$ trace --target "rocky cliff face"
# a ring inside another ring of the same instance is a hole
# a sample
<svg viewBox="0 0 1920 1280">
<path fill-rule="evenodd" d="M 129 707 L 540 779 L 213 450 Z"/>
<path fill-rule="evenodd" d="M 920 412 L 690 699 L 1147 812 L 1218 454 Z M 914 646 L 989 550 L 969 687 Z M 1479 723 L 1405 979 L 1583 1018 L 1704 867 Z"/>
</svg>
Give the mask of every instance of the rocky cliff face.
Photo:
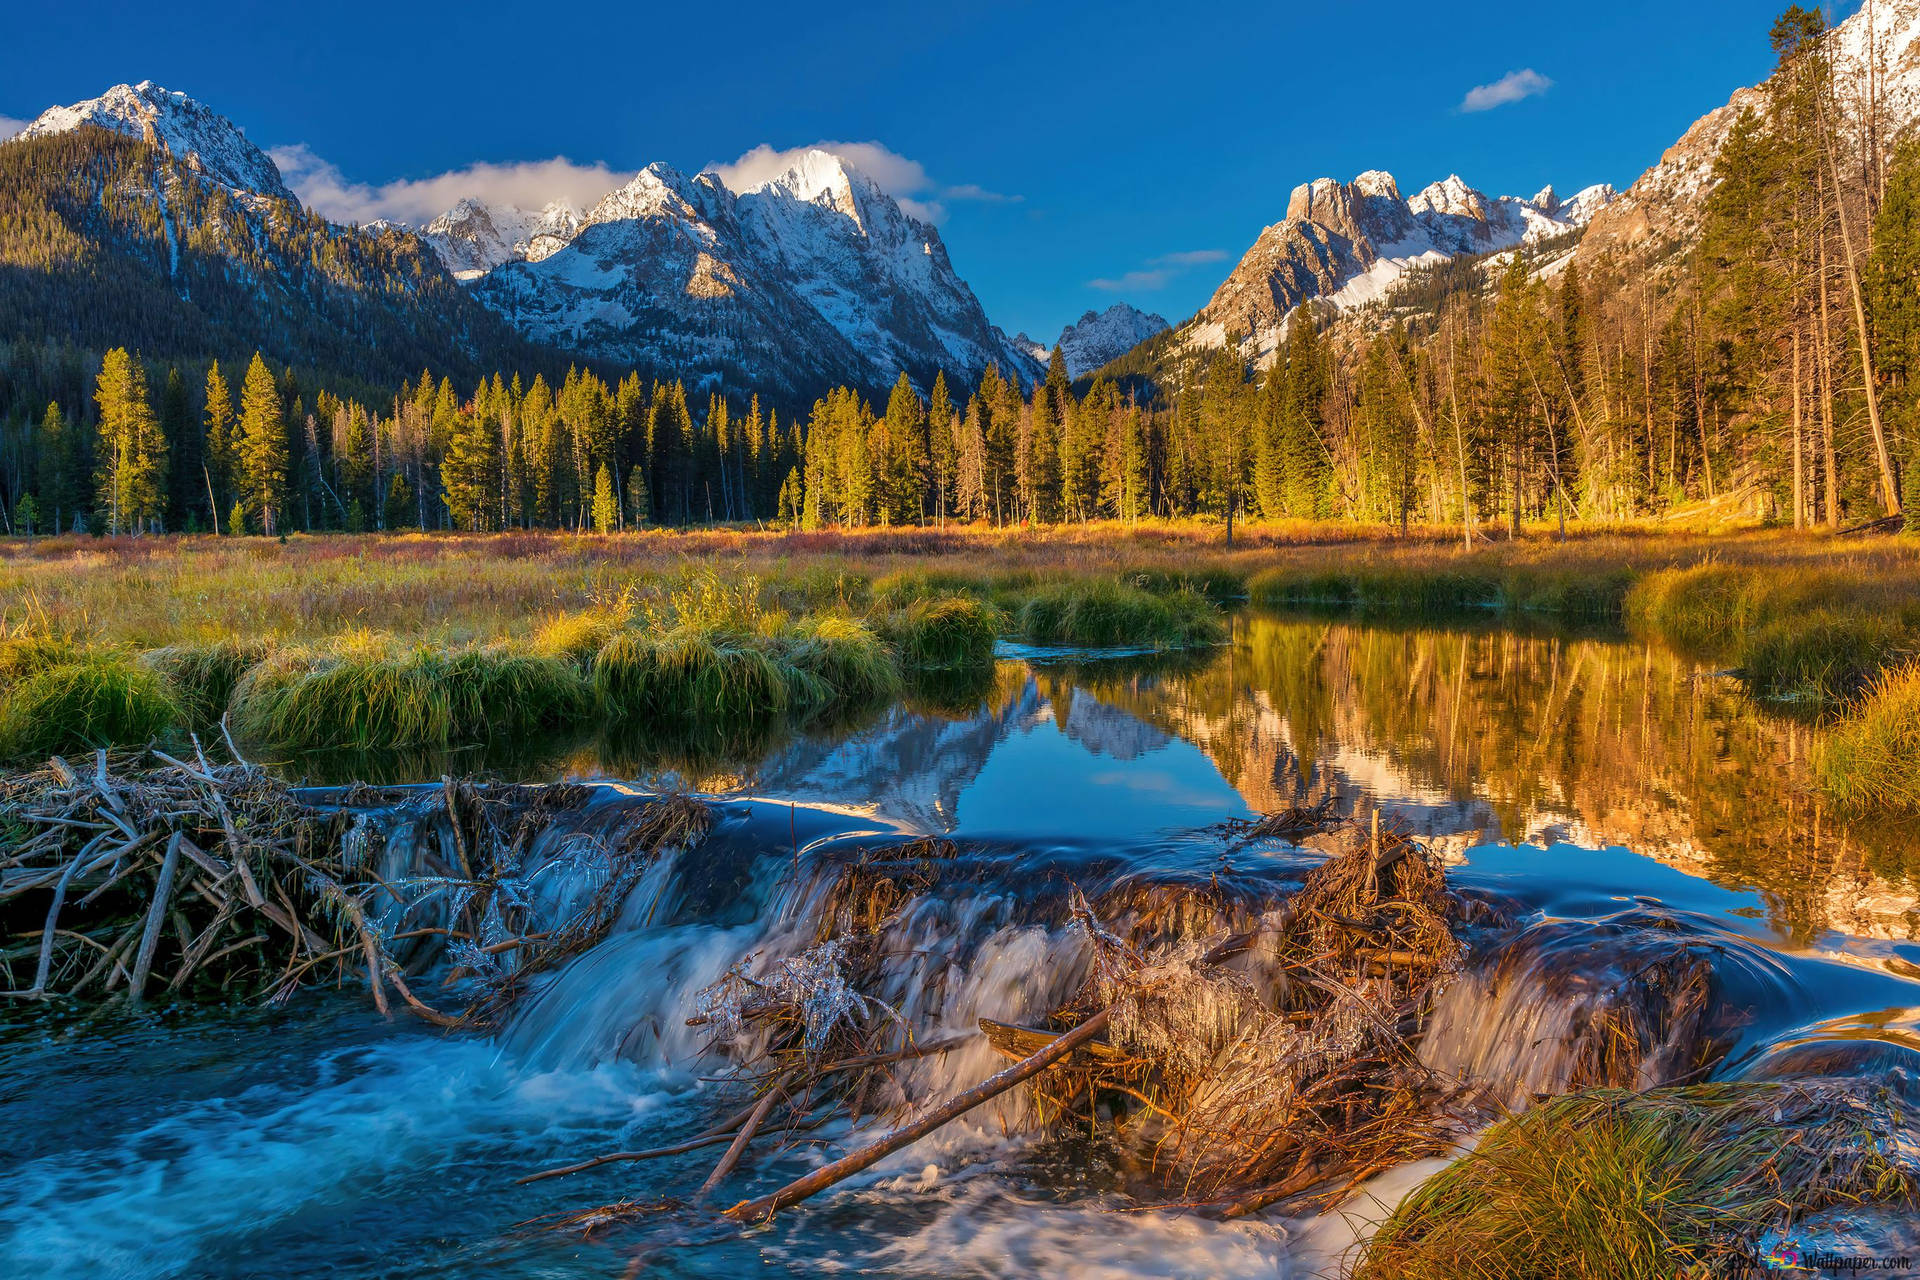
<svg viewBox="0 0 1920 1280">
<path fill-rule="evenodd" d="M 419 234 L 456 278 L 467 282 L 511 261 L 542 261 L 574 239 L 581 224 L 581 212 L 568 202 L 554 201 L 535 213 L 510 206 L 492 206 L 468 197 L 429 223 Z"/>
<path fill-rule="evenodd" d="M 1127 304 L 1116 303 L 1104 312 L 1086 311 L 1077 322 L 1065 328 L 1057 340 L 1069 378 L 1077 379 L 1100 368 L 1138 345 L 1171 327 L 1162 316 L 1141 311 Z M 1050 348 L 1045 348 L 1040 357 L 1043 363 L 1050 359 Z"/>
<path fill-rule="evenodd" d="M 1634 261 L 1655 262 L 1691 245 L 1698 235 L 1718 155 L 1741 115 L 1750 112 L 1765 117 L 1768 99 L 1763 86 L 1737 90 L 1727 104 L 1698 119 L 1660 159 L 1593 220 L 1579 250 L 1583 261 L 1605 254 Z M 1920 0 L 1876 0 L 1840 25 L 1834 35 L 1835 71 L 1844 98 L 1858 104 L 1869 85 L 1881 105 L 1891 137 L 1920 119 Z"/>
<path fill-rule="evenodd" d="M 26 143 L 95 126 L 148 145 L 177 168 L 219 188 L 260 217 L 286 204 L 330 238 L 365 243 L 422 243 L 455 278 L 472 283 L 471 296 L 536 344 L 690 381 L 802 402 L 839 383 L 881 391 L 904 371 L 925 390 L 940 371 L 964 385 L 993 364 L 1030 385 L 1044 370 L 990 323 L 932 227 L 908 215 L 870 178 L 826 151 L 806 152 L 786 173 L 738 193 L 710 173 L 690 178 L 662 165 L 653 166 L 585 212 L 561 200 L 536 211 L 464 200 L 424 227 L 332 227 L 300 208 L 273 161 L 227 119 L 186 95 L 146 83 L 117 86 L 98 98 L 46 111 L 19 136 Z M 458 366 L 489 354 L 469 349 Z M 175 225 L 163 207 L 161 220 L 171 238 Z"/>
<path fill-rule="evenodd" d="M 186 95 L 144 82 L 117 86 L 94 100 L 48 110 L 0 149 L 0 162 L 8 171 L 11 217 L 0 220 L 0 258 L 8 257 L 15 236 L 35 245 L 33 270 L 16 272 L 0 315 L 0 337 L 26 336 L 97 348 L 136 344 L 149 358 L 199 357 L 260 349 L 273 359 L 384 382 L 414 376 L 425 366 L 464 380 L 483 370 L 544 358 L 466 294 L 415 236 L 394 229 L 339 227 L 301 207 L 273 162 L 225 118 Z"/>
<path fill-rule="evenodd" d="M 1232 334 L 1262 355 L 1278 345 L 1286 319 L 1304 302 L 1318 298 L 1346 311 L 1379 300 L 1407 270 L 1460 256 L 1491 253 L 1577 232 L 1613 199 L 1610 187 L 1592 186 L 1563 202 L 1551 187 L 1530 199 L 1487 196 L 1453 175 L 1405 198 L 1391 174 L 1371 170 L 1346 183 L 1324 178 L 1296 187 L 1283 220 L 1266 228 L 1206 306 L 1184 329 L 1189 345 L 1218 346 Z"/>
</svg>

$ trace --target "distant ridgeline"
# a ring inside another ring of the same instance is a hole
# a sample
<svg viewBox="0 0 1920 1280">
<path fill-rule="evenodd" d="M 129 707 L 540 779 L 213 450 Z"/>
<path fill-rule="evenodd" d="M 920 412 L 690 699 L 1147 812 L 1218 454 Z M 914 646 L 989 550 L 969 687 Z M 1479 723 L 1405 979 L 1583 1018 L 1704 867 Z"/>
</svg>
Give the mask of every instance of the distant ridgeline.
<svg viewBox="0 0 1920 1280">
<path fill-rule="evenodd" d="M 422 230 L 340 227 L 302 208 L 238 129 L 190 99 L 143 83 L 45 116 L 0 151 L 0 512 L 12 530 L 628 528 L 643 522 L 774 521 L 804 526 L 1248 516 L 1478 526 L 1668 515 L 1835 526 L 1895 514 L 1920 457 L 1920 143 L 1895 144 L 1920 118 L 1920 70 L 1920 24 L 1920 0 L 1883 0 L 1834 29 L 1797 7 L 1775 24 L 1776 73 L 1702 119 L 1628 190 L 1488 198 L 1452 177 L 1405 198 L 1386 173 L 1303 184 L 1199 313 L 1177 328 L 1127 307 L 1084 317 L 1051 350 L 991 327 L 934 232 L 838 157 L 809 151 L 784 174 L 744 190 L 652 165 L 591 209 L 491 210 L 467 200 Z"/>
</svg>

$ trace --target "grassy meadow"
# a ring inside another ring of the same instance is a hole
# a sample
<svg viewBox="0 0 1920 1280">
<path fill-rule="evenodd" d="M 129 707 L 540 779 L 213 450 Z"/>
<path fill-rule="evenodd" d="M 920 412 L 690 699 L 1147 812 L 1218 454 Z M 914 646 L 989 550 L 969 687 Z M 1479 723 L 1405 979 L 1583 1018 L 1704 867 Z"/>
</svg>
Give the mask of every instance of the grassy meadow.
<svg viewBox="0 0 1920 1280">
<path fill-rule="evenodd" d="M 1817 705 L 1841 720 L 1818 769 L 1838 799 L 1869 806 L 1920 807 L 1920 674 L 1920 540 L 1765 532 L 1702 534 L 1626 528 L 1556 539 L 1545 531 L 1464 551 L 1451 531 L 1253 524 L 1225 547 L 1218 525 L 1156 523 L 1047 529 L 893 529 L 792 533 L 724 529 L 585 536 L 553 534 L 40 539 L 0 544 L 0 753 L 17 760 L 86 744 L 143 741 L 176 726 L 212 726 L 224 713 L 243 738 L 288 749 L 424 747 L 529 732 L 588 717 L 666 730 L 709 721 L 810 720 L 889 700 L 925 674 L 984 665 L 999 638 L 1039 645 L 1180 649 L 1221 643 L 1235 602 L 1409 619 L 1479 612 L 1622 623 L 1745 676 L 1755 693 Z"/>
</svg>

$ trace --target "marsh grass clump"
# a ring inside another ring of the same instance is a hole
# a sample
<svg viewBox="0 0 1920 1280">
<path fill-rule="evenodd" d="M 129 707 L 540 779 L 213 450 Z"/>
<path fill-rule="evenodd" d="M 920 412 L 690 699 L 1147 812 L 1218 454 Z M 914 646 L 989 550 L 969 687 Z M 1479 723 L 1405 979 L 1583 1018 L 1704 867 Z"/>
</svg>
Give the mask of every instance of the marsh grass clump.
<svg viewBox="0 0 1920 1280">
<path fill-rule="evenodd" d="M 530 649 L 536 655 L 566 659 L 584 668 L 611 639 L 631 623 L 634 612 L 632 601 L 623 599 L 612 604 L 598 605 L 576 611 L 551 613 L 542 619 L 531 640 Z"/>
<path fill-rule="evenodd" d="M 1738 642 L 1738 661 L 1745 680 L 1758 693 L 1775 696 L 1806 696 L 1842 701 L 1854 699 L 1899 652 L 1909 639 L 1897 622 L 1883 615 L 1816 610 L 1812 613 L 1770 621 L 1743 635 Z"/>
<path fill-rule="evenodd" d="M 228 708 L 233 691 L 246 672 L 266 658 L 270 647 L 264 642 L 227 639 L 204 643 L 184 643 L 149 651 L 141 656 L 141 663 L 155 672 L 181 707 L 189 725 L 197 729 L 216 725 Z"/>
<path fill-rule="evenodd" d="M 816 703 L 826 699 L 813 677 L 778 658 L 765 638 L 735 631 L 682 626 L 656 638 L 632 630 L 616 636 L 595 656 L 591 676 L 593 694 L 603 712 L 620 719 L 685 723 L 701 720 L 731 725 L 784 715 L 795 702 Z"/>
<path fill-rule="evenodd" d="M 1033 644 L 1104 648 L 1119 647 L 1174 648 L 1221 643 L 1227 636 L 1227 619 L 1213 603 L 1191 590 L 1160 596 L 1106 578 L 1061 582 L 1041 589 L 1026 600 L 1017 617 L 1020 636 Z"/>
<path fill-rule="evenodd" d="M 1843 804 L 1857 808 L 1875 807 L 1911 811 L 1920 810 L 1920 662 L 1913 662 L 1882 675 L 1870 685 L 1856 712 L 1835 726 L 1828 737 L 1816 749 L 1813 761 L 1815 774 L 1824 789 Z"/>
<path fill-rule="evenodd" d="M 1001 591 L 1030 583 L 1031 575 L 1022 573 L 1000 579 L 988 574 L 948 569 L 913 569 L 883 575 L 872 582 L 870 594 L 872 608 L 878 612 L 898 611 L 919 602 L 959 596 L 986 599 Z"/>
<path fill-rule="evenodd" d="M 181 723 L 183 711 L 156 674 L 115 650 L 97 650 L 45 665 L 11 682 L 0 696 L 0 756 L 13 760 L 36 759 L 95 748 L 144 745 L 171 732 Z"/>
<path fill-rule="evenodd" d="M 579 670 L 563 658 L 516 652 L 501 646 L 446 650 L 422 646 L 402 647 L 380 637 L 346 636 L 332 650 L 287 650 L 273 654 L 246 673 L 234 689 L 232 705 L 236 730 L 249 739 L 295 750 L 443 747 L 559 727 L 586 712 L 588 686 Z"/>
<path fill-rule="evenodd" d="M 998 610 L 980 599 L 963 596 L 917 598 L 904 607 L 874 618 L 881 635 L 894 647 L 903 666 L 912 671 L 955 670 L 990 665 L 1002 619 Z"/>
<path fill-rule="evenodd" d="M 1424 563 L 1361 562 L 1342 567 L 1273 568 L 1261 571 L 1249 579 L 1248 594 L 1256 603 L 1282 607 L 1307 605 L 1351 609 L 1366 616 L 1409 618 L 1500 612 L 1553 614 L 1582 619 L 1605 619 L 1619 616 L 1633 578 L 1629 570 L 1581 563 L 1572 565 L 1500 564 L 1492 561 L 1435 559 Z"/>
<path fill-rule="evenodd" d="M 1255 602 L 1272 605 L 1315 605 L 1351 608 L 1364 613 L 1393 616 L 1423 616 L 1500 608 L 1502 595 L 1499 579 L 1492 574 L 1447 566 L 1412 567 L 1393 565 L 1360 564 L 1340 569 L 1269 569 L 1253 576 L 1248 591 Z"/>
<path fill-rule="evenodd" d="M 1472 1280 L 1519 1276 L 1581 1277 L 1586 1280 L 1664 1280 L 1677 1274 L 1715 1274 L 1742 1264 L 1763 1233 L 1807 1214 L 1842 1204 L 1909 1204 L 1915 1192 L 1914 1171 L 1891 1155 L 1903 1134 L 1895 1108 L 1854 1081 L 1804 1081 L 1775 1084 L 1719 1084 L 1635 1092 L 1608 1090 L 1561 1096 L 1492 1128 L 1475 1149 L 1412 1193 L 1374 1234 L 1353 1274 L 1355 1280 Z"/>
<path fill-rule="evenodd" d="M 1687 569 L 1669 570 L 1648 575 L 1635 584 L 1626 601 L 1629 617 L 1679 646 L 1697 652 L 1717 650 L 1754 624 L 1757 604 L 1756 573 L 1750 569 L 1719 565 L 1705 565 Z"/>
<path fill-rule="evenodd" d="M 53 667 L 81 659 L 86 653 L 85 646 L 73 637 L 59 633 L 35 630 L 25 631 L 0 638 L 0 691 Z"/>
<path fill-rule="evenodd" d="M 901 687 L 900 673 L 884 640 L 870 627 L 846 616 L 828 615 L 803 621 L 782 638 L 781 657 L 792 670 L 810 679 L 797 682 L 792 700 L 798 703 L 817 698 L 820 705 L 847 708 L 865 707 L 885 702 L 898 695 Z"/>
</svg>

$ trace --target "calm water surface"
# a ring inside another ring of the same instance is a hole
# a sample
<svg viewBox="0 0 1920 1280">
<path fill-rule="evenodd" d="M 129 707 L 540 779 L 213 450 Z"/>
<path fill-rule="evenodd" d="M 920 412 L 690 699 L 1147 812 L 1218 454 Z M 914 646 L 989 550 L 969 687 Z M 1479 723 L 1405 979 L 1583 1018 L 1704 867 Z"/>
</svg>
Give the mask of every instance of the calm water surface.
<svg viewBox="0 0 1920 1280">
<path fill-rule="evenodd" d="M 1734 681 L 1638 640 L 1472 628 L 1413 630 L 1258 614 L 1236 618 L 1233 646 L 1170 662 L 1009 653 L 978 687 L 918 697 L 858 725 L 685 759 L 567 747 L 488 764 L 506 775 L 681 780 L 736 800 L 739 835 L 710 856 L 726 892 L 680 888 L 666 925 L 617 934 L 571 967 L 499 1036 L 444 1037 L 373 1017 L 355 994 L 313 995 L 283 1011 L 186 1015 L 103 1031 L 51 1019 L 0 1028 L 0 1273 L 37 1276 L 617 1276 L 645 1249 L 645 1275 L 1311 1276 L 1336 1259 L 1352 1231 L 1338 1220 L 1223 1225 L 1162 1213 L 1120 1213 L 1111 1152 L 1009 1140 L 984 1124 L 936 1135 L 848 1187 L 759 1231 L 694 1243 L 672 1224 L 590 1242 L 516 1229 L 529 1218 L 623 1197 L 647 1199 L 697 1186 L 716 1152 L 515 1188 L 515 1175 L 609 1149 L 658 1146 L 705 1125 L 713 1089 L 683 1017 L 687 993 L 772 936 L 777 849 L 934 831 L 1006 846 L 1014 878 L 1103 859 L 1199 869 L 1221 859 L 1213 824 L 1326 798 L 1410 825 L 1452 864 L 1455 880 L 1509 896 L 1538 919 L 1604 920 L 1648 908 L 1676 914 L 1753 974 L 1749 1016 L 1723 1075 L 1795 1042 L 1866 1038 L 1920 1049 L 1920 927 L 1909 870 L 1920 850 L 1912 830 L 1837 821 L 1809 788 L 1805 760 L 1819 726 L 1749 700 Z M 1013 931 L 966 954 L 983 1009 L 1018 1006 L 1050 956 L 1044 941 Z M 753 1188 L 806 1167 L 797 1152 Z M 1389 1200 L 1423 1170 L 1409 1170 L 1378 1189 Z"/>
</svg>

